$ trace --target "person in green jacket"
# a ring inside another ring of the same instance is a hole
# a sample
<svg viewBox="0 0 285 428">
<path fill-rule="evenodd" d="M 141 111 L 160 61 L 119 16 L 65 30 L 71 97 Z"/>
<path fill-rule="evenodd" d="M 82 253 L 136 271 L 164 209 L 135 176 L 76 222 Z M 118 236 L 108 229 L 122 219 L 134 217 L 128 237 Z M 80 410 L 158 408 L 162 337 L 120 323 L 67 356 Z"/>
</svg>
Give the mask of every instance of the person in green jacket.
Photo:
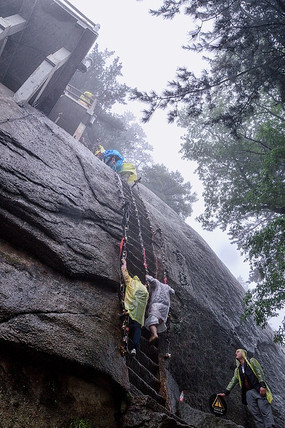
<svg viewBox="0 0 285 428">
<path fill-rule="evenodd" d="M 234 372 L 234 375 L 226 388 L 226 392 L 217 394 L 223 397 L 229 395 L 231 390 L 238 384 L 240 384 L 242 396 L 242 403 L 248 405 L 249 409 L 253 416 L 257 428 L 270 428 L 275 427 L 275 425 L 272 413 L 271 404 L 273 398 L 269 387 L 265 380 L 264 372 L 260 364 L 255 358 L 247 359 L 247 351 L 243 349 L 237 349 L 235 355 L 237 362 L 237 366 Z"/>
<path fill-rule="evenodd" d="M 131 355 L 135 357 L 141 336 L 141 329 L 144 324 L 146 307 L 148 302 L 149 294 L 147 287 L 143 284 L 137 276 L 131 277 L 128 272 L 125 258 L 122 258 L 121 272 L 126 286 L 125 292 L 124 303 L 125 309 L 128 313 L 130 321 L 129 322 L 130 332 L 132 336 L 133 344 L 133 348 L 131 351 Z"/>
</svg>

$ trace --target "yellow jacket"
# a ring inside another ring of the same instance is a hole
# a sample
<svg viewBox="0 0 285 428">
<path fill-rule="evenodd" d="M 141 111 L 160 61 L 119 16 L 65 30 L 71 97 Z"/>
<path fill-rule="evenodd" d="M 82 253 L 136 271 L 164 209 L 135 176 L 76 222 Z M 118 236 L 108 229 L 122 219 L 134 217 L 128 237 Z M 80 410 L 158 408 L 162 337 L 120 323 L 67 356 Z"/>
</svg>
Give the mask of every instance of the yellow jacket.
<svg viewBox="0 0 285 428">
<path fill-rule="evenodd" d="M 273 397 L 270 389 L 268 385 L 265 381 L 264 373 L 259 363 L 255 358 L 251 358 L 250 361 L 246 358 L 245 357 L 246 362 L 251 369 L 258 380 L 258 382 L 263 382 L 266 386 L 266 397 L 269 403 L 271 403 L 273 399 Z M 237 362 L 237 366 L 234 372 L 234 376 L 233 377 L 226 388 L 227 391 L 231 391 L 238 382 L 241 388 L 242 384 L 242 383 L 239 371 L 239 362 Z"/>
<path fill-rule="evenodd" d="M 124 301 L 125 309 L 128 311 L 130 318 L 138 322 L 142 327 L 144 324 L 145 312 L 149 296 L 148 290 L 145 285 L 141 283 L 141 282 L 137 276 L 132 277 L 129 275 L 125 262 L 121 267 L 122 274 L 126 285 L 125 296 Z"/>
</svg>

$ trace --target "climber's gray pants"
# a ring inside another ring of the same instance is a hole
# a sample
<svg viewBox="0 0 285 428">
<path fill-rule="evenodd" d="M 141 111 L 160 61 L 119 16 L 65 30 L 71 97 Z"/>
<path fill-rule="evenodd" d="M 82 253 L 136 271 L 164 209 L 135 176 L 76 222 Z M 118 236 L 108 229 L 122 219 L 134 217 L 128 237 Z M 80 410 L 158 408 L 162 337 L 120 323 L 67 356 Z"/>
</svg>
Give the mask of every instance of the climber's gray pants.
<svg viewBox="0 0 285 428">
<path fill-rule="evenodd" d="M 255 389 L 251 389 L 246 392 L 246 398 L 249 409 L 253 416 L 257 428 L 270 428 L 275 426 L 273 417 L 271 407 L 266 397 L 262 397 Z"/>
</svg>

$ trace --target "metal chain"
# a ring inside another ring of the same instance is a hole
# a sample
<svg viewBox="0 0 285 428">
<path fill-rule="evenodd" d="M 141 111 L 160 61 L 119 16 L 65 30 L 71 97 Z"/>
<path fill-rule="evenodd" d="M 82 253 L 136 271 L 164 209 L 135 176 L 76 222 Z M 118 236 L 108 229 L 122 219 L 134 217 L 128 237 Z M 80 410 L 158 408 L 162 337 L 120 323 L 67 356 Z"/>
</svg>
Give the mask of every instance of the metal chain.
<svg viewBox="0 0 285 428">
<path fill-rule="evenodd" d="M 120 271 L 120 275 L 119 298 L 121 310 L 122 311 L 120 315 L 122 319 L 122 344 L 120 347 L 120 349 L 122 356 L 125 356 L 128 351 L 129 329 L 129 317 L 128 313 L 125 308 L 124 302 L 125 294 L 125 283 L 122 275 L 121 268 L 121 258 L 127 258 L 127 243 L 129 226 L 130 214 L 130 202 L 126 200 L 124 193 L 123 188 L 122 182 L 120 177 L 117 173 L 119 187 L 124 203 L 122 209 L 124 210 L 123 215 L 122 224 L 122 228 L 123 236 L 120 243 L 119 259 Z"/>
<path fill-rule="evenodd" d="M 166 257 L 165 253 L 166 254 L 164 237 L 161 228 L 154 230 L 152 226 L 151 225 L 150 214 L 144 203 L 144 206 L 146 213 L 150 226 L 152 233 L 152 237 L 154 237 L 158 232 L 160 236 L 160 245 L 162 254 L 163 276 L 164 284 L 167 284 L 167 278 Z M 165 360 L 171 358 L 170 347 L 170 338 L 169 334 L 170 324 L 170 318 L 168 318 L 167 323 L 166 339 L 167 347 L 167 351 L 164 356 Z M 140 193 L 139 186 L 137 186 L 139 196 L 142 202 L 142 198 Z"/>
<path fill-rule="evenodd" d="M 132 200 L 135 211 L 135 213 L 137 221 L 139 233 L 139 238 L 142 251 L 143 260 L 143 264 L 144 266 L 146 275 L 150 274 L 149 273 L 147 265 L 145 248 L 144 245 L 142 234 L 140 218 L 139 217 L 139 213 L 135 199 L 135 198 L 131 189 L 130 188 L 131 192 Z"/>
</svg>

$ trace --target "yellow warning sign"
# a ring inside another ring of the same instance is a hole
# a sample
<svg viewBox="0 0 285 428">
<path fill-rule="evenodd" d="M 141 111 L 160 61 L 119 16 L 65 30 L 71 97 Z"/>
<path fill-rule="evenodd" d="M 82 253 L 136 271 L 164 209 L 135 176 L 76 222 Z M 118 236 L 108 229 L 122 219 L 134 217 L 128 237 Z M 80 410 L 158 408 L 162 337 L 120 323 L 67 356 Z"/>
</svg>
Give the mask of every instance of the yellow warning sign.
<svg viewBox="0 0 285 428">
<path fill-rule="evenodd" d="M 223 414 L 225 411 L 226 410 L 219 396 L 216 396 L 215 400 L 213 402 L 212 407 L 215 413 L 219 413 Z"/>
</svg>

